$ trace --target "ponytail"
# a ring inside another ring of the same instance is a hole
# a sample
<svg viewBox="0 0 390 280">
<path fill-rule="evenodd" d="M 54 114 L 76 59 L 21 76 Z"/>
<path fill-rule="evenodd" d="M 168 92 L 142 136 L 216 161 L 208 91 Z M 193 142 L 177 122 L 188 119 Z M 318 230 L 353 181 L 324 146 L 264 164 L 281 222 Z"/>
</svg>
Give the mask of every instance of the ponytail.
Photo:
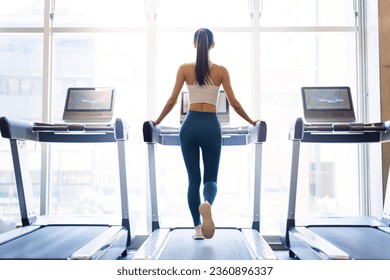
<svg viewBox="0 0 390 280">
<path fill-rule="evenodd" d="M 199 85 L 205 85 L 205 80 L 209 73 L 209 50 L 211 46 L 214 41 L 212 32 L 208 29 L 200 29 L 195 32 L 194 38 L 194 42 L 197 47 L 197 54 L 195 67 L 196 79 Z"/>
</svg>

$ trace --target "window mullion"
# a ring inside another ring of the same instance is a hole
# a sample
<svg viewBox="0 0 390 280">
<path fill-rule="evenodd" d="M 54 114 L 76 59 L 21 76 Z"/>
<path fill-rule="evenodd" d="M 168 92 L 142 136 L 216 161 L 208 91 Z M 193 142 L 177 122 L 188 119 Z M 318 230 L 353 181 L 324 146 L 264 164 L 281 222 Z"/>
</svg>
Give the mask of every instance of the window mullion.
<svg viewBox="0 0 390 280">
<path fill-rule="evenodd" d="M 52 118 L 52 90 L 51 92 L 52 79 L 52 29 L 54 6 L 54 0 L 45 0 L 44 21 L 44 31 L 43 35 L 44 39 L 43 54 L 43 71 L 42 114 L 42 122 L 50 122 Z M 51 166 L 50 162 L 51 156 L 51 147 L 49 143 L 41 143 L 41 173 L 40 206 L 40 214 L 44 215 L 49 213 L 50 199 L 50 182 Z"/>
<path fill-rule="evenodd" d="M 261 83 L 260 72 L 260 34 L 259 30 L 260 24 L 260 12 L 261 7 L 260 2 L 262 0 L 250 0 L 252 2 L 250 14 L 252 18 L 251 20 L 252 26 L 251 25 L 252 47 L 252 81 L 252 113 L 255 118 L 259 119 L 260 117 L 261 100 L 260 95 L 260 87 Z"/>
<path fill-rule="evenodd" d="M 156 26 L 157 10 L 158 0 L 146 0 L 146 5 L 147 27 L 147 78 L 147 100 L 146 117 L 151 120 L 155 114 L 156 103 L 155 105 L 156 85 L 155 87 L 156 81 Z"/>
</svg>

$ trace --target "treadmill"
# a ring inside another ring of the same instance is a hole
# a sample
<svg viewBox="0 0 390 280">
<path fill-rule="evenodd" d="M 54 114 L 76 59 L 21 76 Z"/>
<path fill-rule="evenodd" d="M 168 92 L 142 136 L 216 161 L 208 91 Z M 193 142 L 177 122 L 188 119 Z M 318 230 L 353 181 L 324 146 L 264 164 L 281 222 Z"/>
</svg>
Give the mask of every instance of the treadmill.
<svg viewBox="0 0 390 280">
<path fill-rule="evenodd" d="M 179 128 L 175 127 L 154 126 L 150 121 L 144 123 L 143 128 L 144 142 L 147 142 L 148 156 L 149 182 L 151 200 L 152 222 L 152 233 L 135 254 L 133 259 L 193 260 L 206 259 L 222 260 L 243 259 L 276 259 L 276 256 L 268 244 L 260 234 L 260 206 L 261 184 L 261 162 L 262 144 L 266 139 L 266 123 L 262 121 L 253 126 L 229 127 L 222 127 L 222 145 L 227 146 L 248 145 L 254 142 L 255 148 L 255 161 L 254 204 L 252 228 L 217 228 L 214 237 L 208 240 L 192 240 L 193 228 L 160 228 L 157 201 L 157 191 L 155 157 L 155 144 L 166 145 L 179 146 Z"/>
<path fill-rule="evenodd" d="M 290 257 L 297 257 L 303 259 L 348 260 L 352 259 L 365 260 L 390 260 L 390 183 L 388 182 L 387 190 L 382 218 L 367 216 L 345 217 L 319 217 L 304 219 L 296 219 L 295 214 L 297 190 L 299 155 L 301 143 L 377 143 L 390 141 L 390 122 L 369 123 L 343 122 L 346 115 L 353 113 L 353 107 L 348 105 L 335 108 L 331 108 L 336 104 L 335 100 L 344 102 L 351 103 L 349 88 L 302 88 L 304 107 L 305 119 L 316 119 L 311 123 L 305 122 L 302 118 L 298 118 L 292 126 L 289 137 L 293 144 L 288 210 L 287 219 L 282 237 L 282 242 L 289 251 Z M 332 122 L 317 122 L 321 119 Z M 341 123 L 336 121 L 342 119 Z"/>
<path fill-rule="evenodd" d="M 13 230 L 0 234 L 0 259 L 7 260 L 27 259 L 42 260 L 77 260 L 116 259 L 127 254 L 127 249 L 131 242 L 130 222 L 127 186 L 125 154 L 125 142 L 128 137 L 128 129 L 125 122 L 117 117 L 114 122 L 106 123 L 66 123 L 52 124 L 33 122 L 5 117 L 0 117 L 0 126 L 2 137 L 7 138 L 10 142 L 18 196 L 22 226 Z M 47 215 L 38 216 L 34 209 L 33 192 L 26 145 L 27 141 L 46 143 L 116 143 L 117 147 L 120 181 L 121 207 L 121 217 L 77 216 L 73 217 L 69 216 Z M 68 90 L 68 97 L 75 94 L 84 96 L 83 101 L 89 96 L 95 98 L 95 89 L 87 89 Z M 78 113 L 75 103 L 70 102 L 68 108 L 72 113 Z M 95 107 L 90 113 L 101 115 Z M 88 110 L 82 108 L 81 113 L 87 116 Z M 108 98 L 109 103 L 114 99 Z"/>
</svg>

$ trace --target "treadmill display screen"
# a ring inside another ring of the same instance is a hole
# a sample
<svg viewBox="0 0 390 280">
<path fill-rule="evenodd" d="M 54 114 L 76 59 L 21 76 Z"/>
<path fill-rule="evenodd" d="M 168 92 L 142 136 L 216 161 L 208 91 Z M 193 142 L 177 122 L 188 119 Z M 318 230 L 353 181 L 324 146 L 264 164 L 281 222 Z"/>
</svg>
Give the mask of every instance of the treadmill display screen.
<svg viewBox="0 0 390 280">
<path fill-rule="evenodd" d="M 343 87 L 302 87 L 302 96 L 304 116 L 307 122 L 356 122 L 350 88 L 345 86 Z"/>
<path fill-rule="evenodd" d="M 106 123 L 112 121 L 114 110 L 115 92 L 115 88 L 90 88 L 68 88 L 63 115 L 63 121 L 68 122 L 78 122 L 82 123 L 93 122 L 95 123 L 100 122 Z"/>
<path fill-rule="evenodd" d="M 114 93 L 112 89 L 78 89 L 70 89 L 69 90 L 66 102 L 66 111 L 108 111 L 112 110 Z"/>
<path fill-rule="evenodd" d="M 310 110 L 351 110 L 351 99 L 350 95 L 349 88 L 308 88 L 304 90 L 304 99 L 305 109 Z"/>
</svg>

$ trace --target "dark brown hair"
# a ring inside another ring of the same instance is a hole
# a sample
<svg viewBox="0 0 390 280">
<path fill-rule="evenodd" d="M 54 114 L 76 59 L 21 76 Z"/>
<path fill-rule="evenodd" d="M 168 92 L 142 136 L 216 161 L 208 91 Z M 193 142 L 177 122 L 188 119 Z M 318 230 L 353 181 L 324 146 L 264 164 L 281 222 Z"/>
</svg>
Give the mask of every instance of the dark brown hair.
<svg viewBox="0 0 390 280">
<path fill-rule="evenodd" d="M 194 37 L 194 42 L 197 47 L 197 53 L 195 69 L 196 75 L 196 79 L 199 85 L 205 85 L 205 80 L 209 73 L 209 50 L 214 41 L 213 34 L 209 29 L 201 28 L 195 32 Z"/>
</svg>

